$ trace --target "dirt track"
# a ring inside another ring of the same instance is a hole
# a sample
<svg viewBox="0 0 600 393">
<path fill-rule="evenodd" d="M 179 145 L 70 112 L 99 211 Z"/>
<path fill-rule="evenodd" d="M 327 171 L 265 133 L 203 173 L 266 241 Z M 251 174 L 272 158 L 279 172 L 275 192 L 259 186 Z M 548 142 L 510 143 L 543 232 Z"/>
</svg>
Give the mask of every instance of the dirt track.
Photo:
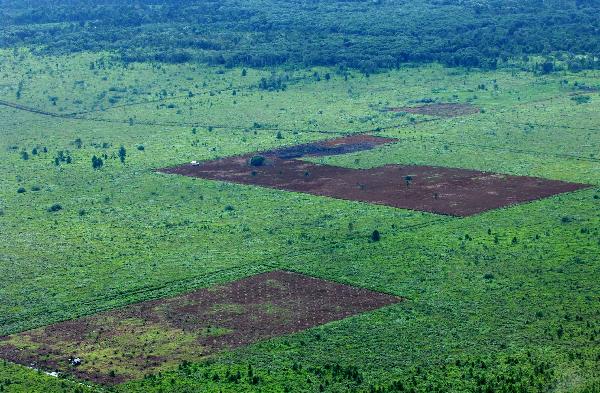
<svg viewBox="0 0 600 393">
<path fill-rule="evenodd" d="M 470 104 L 448 103 L 436 103 L 411 107 L 404 107 L 390 108 L 387 110 L 394 112 L 403 112 L 415 114 L 444 117 L 452 117 L 461 116 L 479 113 L 480 112 L 479 108 Z"/>
</svg>

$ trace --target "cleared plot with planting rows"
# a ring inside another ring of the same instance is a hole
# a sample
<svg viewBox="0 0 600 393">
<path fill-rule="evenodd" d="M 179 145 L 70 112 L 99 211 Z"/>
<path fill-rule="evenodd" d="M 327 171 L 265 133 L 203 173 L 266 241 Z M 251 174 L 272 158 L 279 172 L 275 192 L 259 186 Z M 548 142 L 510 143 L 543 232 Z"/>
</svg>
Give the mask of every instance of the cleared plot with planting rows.
<svg viewBox="0 0 600 393">
<path fill-rule="evenodd" d="M 272 337 L 296 332 L 332 321 L 400 302 L 403 298 L 284 271 L 272 271 L 218 286 L 199 290 L 181 296 L 138 303 L 123 308 L 0 338 L 0 357 L 18 363 L 48 370 L 55 370 L 99 383 L 114 384 L 141 377 L 145 374 L 173 367 L 184 361 L 197 361 L 222 349 L 239 347 Z M 77 362 L 73 362 L 78 357 L 82 363 Z"/>
</svg>

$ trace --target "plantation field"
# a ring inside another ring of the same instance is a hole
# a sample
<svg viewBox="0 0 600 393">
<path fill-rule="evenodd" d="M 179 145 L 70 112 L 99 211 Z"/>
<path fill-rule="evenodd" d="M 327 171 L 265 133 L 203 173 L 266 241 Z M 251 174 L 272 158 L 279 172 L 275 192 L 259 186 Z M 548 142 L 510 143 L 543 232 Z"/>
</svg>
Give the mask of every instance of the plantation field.
<svg viewBox="0 0 600 393">
<path fill-rule="evenodd" d="M 335 68 L 291 69 L 218 68 L 195 64 L 132 63 L 125 66 L 104 52 L 38 58 L 24 49 L 0 52 L 0 337 L 140 302 L 179 295 L 280 269 L 405 298 L 400 303 L 245 346 L 231 348 L 111 387 L 122 392 L 212 391 L 235 392 L 403 391 L 596 392 L 600 390 L 600 93 L 599 71 L 539 75 L 516 68 L 485 72 L 432 65 L 402 68 L 370 75 Z M 589 184 L 590 188 L 460 218 L 353 201 L 161 173 L 157 169 L 360 133 L 399 139 L 396 143 L 340 155 L 302 158 L 310 162 L 352 168 L 374 168 L 389 164 L 451 167 Z M 0 360 L 0 392 L 106 391 L 110 389 L 71 377 L 60 379 Z M 387 110 L 391 108 L 413 107 L 429 103 L 468 103 L 482 110 L 454 118 Z M 94 170 L 92 156 L 103 163 Z"/>
</svg>

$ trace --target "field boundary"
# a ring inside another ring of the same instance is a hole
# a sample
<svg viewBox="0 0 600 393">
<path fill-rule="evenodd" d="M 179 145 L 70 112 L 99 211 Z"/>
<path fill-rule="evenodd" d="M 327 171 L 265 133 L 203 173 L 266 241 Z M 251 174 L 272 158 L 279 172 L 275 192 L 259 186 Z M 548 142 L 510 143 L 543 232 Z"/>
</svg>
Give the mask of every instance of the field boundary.
<svg viewBox="0 0 600 393">
<path fill-rule="evenodd" d="M 246 262 L 241 264 L 211 272 L 180 279 L 167 281 L 159 284 L 144 286 L 117 293 L 112 293 L 82 302 L 73 302 L 69 304 L 62 304 L 53 308 L 47 307 L 41 309 L 34 314 L 29 315 L 25 318 L 13 317 L 1 319 L 0 326 L 10 325 L 25 324 L 42 316 L 60 315 L 59 312 L 74 305 L 81 305 L 92 306 L 97 304 L 97 300 L 105 300 L 107 306 L 94 309 L 88 308 L 84 311 L 71 316 L 56 319 L 53 323 L 81 317 L 99 312 L 122 307 L 135 302 L 151 299 L 158 299 L 167 296 L 181 294 L 188 290 L 201 287 L 193 285 L 195 281 L 220 274 L 235 274 L 250 265 Z M 308 253 L 312 253 L 321 251 L 328 246 L 307 248 L 292 252 L 282 252 L 263 258 L 262 262 L 251 265 L 258 268 L 255 273 L 277 269 L 281 269 L 301 274 L 307 274 L 299 270 L 281 263 L 269 263 L 265 260 L 280 260 L 292 258 L 300 258 Z M 458 217 L 445 216 L 441 218 L 435 217 L 431 214 L 432 218 L 428 221 L 395 228 L 399 231 L 419 229 L 462 219 Z M 138 294 L 145 294 L 145 297 L 115 306 L 110 306 L 110 302 Z M 326 278 L 332 281 L 348 285 L 354 285 L 347 282 Z M 48 324 L 42 323 L 26 329 L 27 330 Z M 0 333 L 0 335 L 17 333 L 23 329 L 12 332 Z M 392 294 L 378 289 L 372 289 L 383 293 Z M 156 296 L 149 295 L 156 292 Z"/>
</svg>

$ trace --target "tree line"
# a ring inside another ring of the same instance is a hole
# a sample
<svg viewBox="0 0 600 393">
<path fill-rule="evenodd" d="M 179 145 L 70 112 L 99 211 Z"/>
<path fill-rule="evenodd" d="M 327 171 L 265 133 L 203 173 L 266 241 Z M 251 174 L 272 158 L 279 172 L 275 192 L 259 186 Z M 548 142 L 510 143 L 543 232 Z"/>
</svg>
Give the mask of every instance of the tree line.
<svg viewBox="0 0 600 393">
<path fill-rule="evenodd" d="M 359 69 L 366 73 L 395 67 L 408 62 L 440 62 L 449 66 L 461 66 L 494 69 L 498 63 L 511 58 L 533 55 L 550 55 L 561 53 L 572 56 L 574 69 L 598 68 L 600 53 L 600 0 L 494 0 L 483 2 L 471 0 L 377 0 L 371 1 L 347 0 L 197 0 L 141 0 L 130 2 L 111 0 L 44 0 L 33 2 L 4 0 L 0 12 L 4 25 L 0 32 L 0 46 L 33 45 L 42 53 L 56 54 L 83 51 L 113 50 L 120 54 L 123 61 L 156 61 L 174 63 L 197 61 L 215 65 L 260 67 L 293 64 L 309 66 L 342 66 Z"/>
</svg>

